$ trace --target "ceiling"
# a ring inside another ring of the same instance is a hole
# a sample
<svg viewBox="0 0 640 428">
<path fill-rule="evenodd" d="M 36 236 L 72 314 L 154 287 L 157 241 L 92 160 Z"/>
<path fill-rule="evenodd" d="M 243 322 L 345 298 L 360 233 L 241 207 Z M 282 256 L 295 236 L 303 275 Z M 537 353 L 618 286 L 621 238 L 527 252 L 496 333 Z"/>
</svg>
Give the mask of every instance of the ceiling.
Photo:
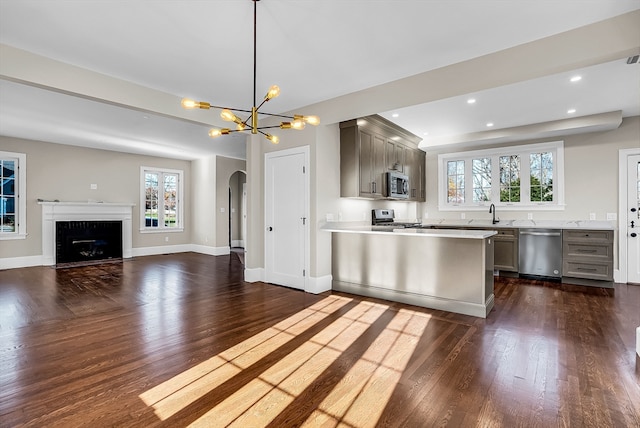
<svg viewBox="0 0 640 428">
<path fill-rule="evenodd" d="M 633 0 L 536 1 L 418 0 L 375 1 L 349 0 L 263 0 L 258 2 L 257 101 L 274 82 L 281 87 L 281 96 L 269 102 L 264 110 L 277 113 L 302 109 L 305 115 L 307 106 L 523 44 L 640 9 L 640 2 Z M 83 2 L 68 0 L 1 0 L 0 5 L 0 43 L 165 94 L 247 109 L 252 105 L 252 72 L 253 2 L 247 0 L 177 1 L 144 0 Z M 245 158 L 244 135 L 238 134 L 213 140 L 206 135 L 210 126 L 223 124 L 213 109 L 204 121 L 201 111 L 191 120 L 122 103 L 111 103 L 77 93 L 36 86 L 0 76 L 0 135 L 128 152 L 189 159 L 216 154 L 237 158 Z M 610 62 L 463 95 L 378 113 L 423 138 L 423 148 L 472 140 L 472 136 L 487 131 L 487 122 L 497 130 L 620 110 L 623 117 L 640 115 L 640 65 L 627 65 L 625 57 Z M 583 76 L 579 82 L 568 81 L 574 75 Z"/>
</svg>

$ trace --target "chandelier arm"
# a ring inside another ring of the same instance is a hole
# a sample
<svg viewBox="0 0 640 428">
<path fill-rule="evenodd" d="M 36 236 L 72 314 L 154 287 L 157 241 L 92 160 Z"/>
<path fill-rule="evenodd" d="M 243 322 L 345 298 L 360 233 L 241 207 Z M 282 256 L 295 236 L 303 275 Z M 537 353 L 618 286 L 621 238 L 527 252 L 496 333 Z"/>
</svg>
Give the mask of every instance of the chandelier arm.
<svg viewBox="0 0 640 428">
<path fill-rule="evenodd" d="M 266 115 L 272 117 L 277 117 L 291 119 L 295 119 L 293 118 L 295 117 L 286 115 L 269 113 L 265 112 L 259 112 L 259 114 Z"/>
<path fill-rule="evenodd" d="M 256 129 L 259 131 L 263 129 L 267 129 L 280 128 L 280 125 L 273 125 L 269 126 L 262 126 Z"/>
</svg>

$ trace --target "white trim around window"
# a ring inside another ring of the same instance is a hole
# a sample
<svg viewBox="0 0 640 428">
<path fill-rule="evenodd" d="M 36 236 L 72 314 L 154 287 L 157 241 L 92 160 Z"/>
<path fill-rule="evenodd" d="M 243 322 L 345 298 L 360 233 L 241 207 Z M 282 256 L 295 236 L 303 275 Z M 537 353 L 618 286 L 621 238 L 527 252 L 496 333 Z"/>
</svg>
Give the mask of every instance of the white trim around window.
<svg viewBox="0 0 640 428">
<path fill-rule="evenodd" d="M 140 171 L 140 218 L 139 229 L 141 233 L 156 233 L 179 232 L 184 231 L 184 174 L 182 170 L 178 170 L 162 168 L 141 166 Z M 147 175 L 155 175 L 158 187 L 153 204 L 156 212 L 147 216 L 147 196 L 146 181 Z M 169 208 L 160 209 L 160 207 L 166 207 L 167 203 L 173 206 Z M 170 186 L 170 188 L 165 188 L 165 186 Z"/>
<path fill-rule="evenodd" d="M 565 206 L 564 189 L 564 145 L 562 140 L 552 142 L 452 153 L 438 155 L 438 210 L 443 211 L 461 211 L 484 210 L 493 203 L 504 210 L 534 210 L 564 210 Z M 520 179 L 519 202 L 501 201 L 500 170 L 500 158 L 508 156 L 520 156 L 520 166 L 519 177 L 530 177 L 531 173 L 529 157 L 535 153 L 551 153 L 553 160 L 552 182 L 553 186 L 553 200 L 545 201 L 531 201 L 531 185 L 529 179 L 524 180 Z M 491 168 L 490 175 L 491 179 L 486 192 L 487 200 L 480 200 L 474 201 L 473 174 L 472 164 L 474 159 L 490 160 Z M 447 166 L 449 162 L 462 161 L 456 163 L 459 168 L 457 177 L 461 180 L 462 185 L 460 189 L 453 189 L 459 192 L 457 198 L 450 198 L 450 186 Z"/>
<path fill-rule="evenodd" d="M 0 240 L 9 240 L 26 239 L 27 235 L 26 206 L 26 154 L 10 152 L 0 151 L 0 159 L 10 161 L 16 162 L 15 168 L 18 170 L 13 179 L 13 191 L 16 200 L 15 203 L 15 230 L 11 231 L 0 230 Z M 0 209 L 4 208 L 0 204 Z M 0 201 L 1 204 L 5 201 Z"/>
</svg>

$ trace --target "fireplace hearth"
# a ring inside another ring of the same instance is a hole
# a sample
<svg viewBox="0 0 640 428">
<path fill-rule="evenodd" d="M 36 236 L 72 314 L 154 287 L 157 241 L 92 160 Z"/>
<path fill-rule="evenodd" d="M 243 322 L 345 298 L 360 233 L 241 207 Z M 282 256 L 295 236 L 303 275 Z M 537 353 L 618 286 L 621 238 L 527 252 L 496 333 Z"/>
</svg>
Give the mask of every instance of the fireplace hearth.
<svg viewBox="0 0 640 428">
<path fill-rule="evenodd" d="M 108 261 L 121 261 L 123 256 L 122 237 L 122 221 L 57 221 L 56 226 L 56 266 L 82 265 Z"/>
</svg>

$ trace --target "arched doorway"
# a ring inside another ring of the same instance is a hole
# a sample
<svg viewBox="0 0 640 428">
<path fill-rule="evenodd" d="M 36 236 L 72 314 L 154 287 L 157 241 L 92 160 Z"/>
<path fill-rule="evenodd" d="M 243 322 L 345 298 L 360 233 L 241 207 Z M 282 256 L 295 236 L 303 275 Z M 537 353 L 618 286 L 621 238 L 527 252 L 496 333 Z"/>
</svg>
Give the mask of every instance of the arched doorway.
<svg viewBox="0 0 640 428">
<path fill-rule="evenodd" d="M 231 176 L 229 180 L 229 208 L 228 212 L 229 216 L 229 245 L 231 252 L 235 252 L 244 255 L 244 251 L 246 235 L 246 223 L 247 219 L 246 200 L 246 173 L 243 171 L 235 171 Z"/>
</svg>

